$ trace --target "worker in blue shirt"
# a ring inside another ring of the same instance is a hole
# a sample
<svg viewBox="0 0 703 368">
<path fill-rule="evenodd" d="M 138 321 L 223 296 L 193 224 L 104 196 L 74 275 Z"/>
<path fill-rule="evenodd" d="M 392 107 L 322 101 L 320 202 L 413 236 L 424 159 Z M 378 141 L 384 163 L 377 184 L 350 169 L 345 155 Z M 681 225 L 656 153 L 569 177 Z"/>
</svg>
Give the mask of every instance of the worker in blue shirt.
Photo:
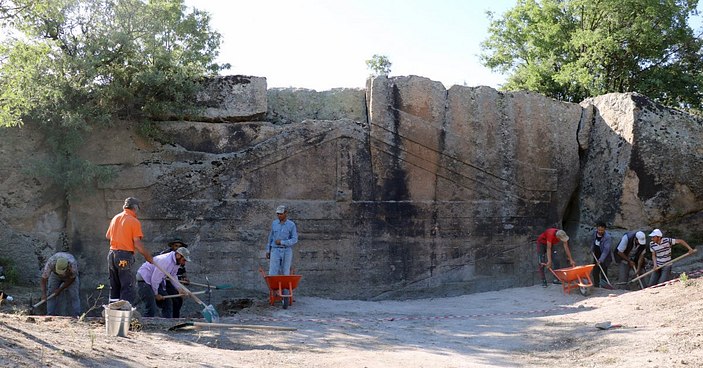
<svg viewBox="0 0 703 368">
<path fill-rule="evenodd" d="M 290 275 L 290 271 L 293 255 L 293 247 L 298 241 L 298 235 L 295 223 L 287 218 L 288 212 L 286 206 L 281 205 L 276 208 L 277 219 L 272 222 L 271 229 L 268 238 L 268 242 L 266 248 L 266 258 L 270 260 L 269 271 L 269 275 Z"/>
</svg>

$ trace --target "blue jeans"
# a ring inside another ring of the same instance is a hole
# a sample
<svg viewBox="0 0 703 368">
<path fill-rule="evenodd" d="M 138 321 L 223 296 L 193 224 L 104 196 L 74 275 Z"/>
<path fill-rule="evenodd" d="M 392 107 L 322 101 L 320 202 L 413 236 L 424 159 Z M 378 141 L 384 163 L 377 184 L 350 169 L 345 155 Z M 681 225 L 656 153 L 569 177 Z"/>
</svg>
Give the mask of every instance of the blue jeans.
<svg viewBox="0 0 703 368">
<path fill-rule="evenodd" d="M 273 247 L 271 250 L 270 258 L 270 262 L 269 275 L 290 275 L 290 270 L 292 262 L 293 253 L 293 249 L 291 247 L 287 247 L 283 248 Z"/>
<path fill-rule="evenodd" d="M 65 315 L 77 317 L 80 316 L 81 312 L 79 290 L 79 279 L 77 275 L 76 278 L 71 285 L 55 297 L 47 300 L 47 315 L 57 315 L 59 305 L 65 305 L 67 308 Z M 51 272 L 48 279 L 47 289 L 48 295 L 52 294 L 55 291 L 65 282 L 53 272 Z"/>
<path fill-rule="evenodd" d="M 662 268 L 658 270 L 653 272 L 650 277 L 649 285 L 647 286 L 651 286 L 659 284 L 664 282 L 669 281 L 671 274 L 671 269 L 672 269 L 671 265 Z"/>
</svg>

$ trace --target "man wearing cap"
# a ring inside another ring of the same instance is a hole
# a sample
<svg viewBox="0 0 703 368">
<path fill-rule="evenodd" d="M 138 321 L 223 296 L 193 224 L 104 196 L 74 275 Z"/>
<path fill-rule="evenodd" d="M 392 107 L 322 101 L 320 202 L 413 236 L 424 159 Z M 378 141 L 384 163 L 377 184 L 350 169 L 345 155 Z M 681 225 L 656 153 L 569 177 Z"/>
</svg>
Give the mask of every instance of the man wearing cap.
<svg viewBox="0 0 703 368">
<path fill-rule="evenodd" d="M 48 315 L 57 315 L 57 308 L 60 304 L 68 306 L 67 315 L 72 316 L 79 316 L 81 312 L 79 291 L 78 265 L 74 256 L 66 252 L 58 252 L 50 257 L 47 261 L 43 269 L 41 281 L 42 295 L 42 300 L 46 300 Z M 51 294 L 56 293 L 56 296 L 47 300 L 47 293 Z"/>
<path fill-rule="evenodd" d="M 691 254 L 695 251 L 689 246 L 687 242 L 682 239 L 668 238 L 664 238 L 660 229 L 655 229 L 648 235 L 652 238 L 649 247 L 652 252 L 652 259 L 654 266 L 654 271 L 650 277 L 649 286 L 656 285 L 668 281 L 671 275 L 671 265 L 664 266 L 667 262 L 671 261 L 671 248 L 677 244 L 683 244 L 688 250 L 688 254 Z"/>
<path fill-rule="evenodd" d="M 180 318 L 180 311 L 184 301 L 182 296 L 179 297 L 169 298 L 157 302 L 157 306 L 161 309 L 161 316 L 164 318 Z M 159 294 L 164 295 L 176 295 L 181 294 L 176 286 L 172 282 L 168 277 L 159 287 Z M 159 254 L 166 254 L 176 250 L 181 247 L 188 247 L 188 245 L 180 239 L 174 239 L 168 243 L 168 248 Z M 177 273 L 177 279 L 183 284 L 188 284 L 188 280 L 186 271 L 185 264 L 179 266 Z"/>
<path fill-rule="evenodd" d="M 630 270 L 634 270 L 637 275 L 644 260 L 644 256 L 646 247 L 646 237 L 643 231 L 631 231 L 624 234 L 614 252 L 614 261 L 619 264 L 618 284 L 627 286 L 629 279 L 629 274 Z"/>
<path fill-rule="evenodd" d="M 568 243 L 569 237 L 564 230 L 562 230 L 555 228 L 548 228 L 537 238 L 538 271 L 544 288 L 548 286 L 545 273 L 545 268 L 551 268 L 554 261 L 554 268 L 559 269 L 558 262 L 557 251 L 553 246 L 561 241 L 563 244 L 564 250 L 571 266 L 575 266 Z M 557 284 L 561 282 L 554 278 L 553 283 Z"/>
<path fill-rule="evenodd" d="M 105 236 L 110 242 L 110 248 L 107 259 L 108 263 L 110 287 L 110 303 L 122 299 L 134 304 L 136 298 L 134 290 L 134 276 L 133 265 L 135 261 L 134 254 L 135 250 L 144 256 L 147 262 L 153 262 L 153 256 L 146 251 L 142 241 L 143 235 L 141 225 L 137 217 L 139 209 L 139 200 L 133 197 L 127 197 L 124 203 L 122 212 L 113 217 Z"/>
<path fill-rule="evenodd" d="M 146 311 L 143 315 L 146 317 L 155 317 L 157 308 L 156 301 L 164 301 L 163 294 L 159 294 L 159 287 L 164 281 L 167 276 L 162 271 L 168 272 L 171 276 L 176 277 L 179 267 L 186 264 L 186 262 L 191 260 L 189 250 L 183 246 L 174 251 L 154 257 L 152 263 L 146 262 L 139 268 L 136 277 L 140 299 L 144 302 Z"/>
<path fill-rule="evenodd" d="M 276 208 L 277 219 L 273 221 L 271 227 L 266 248 L 266 256 L 270 261 L 269 275 L 290 275 L 290 270 L 292 262 L 293 252 L 292 248 L 298 241 L 298 235 L 295 223 L 287 218 L 288 211 L 285 206 L 281 205 Z"/>
</svg>

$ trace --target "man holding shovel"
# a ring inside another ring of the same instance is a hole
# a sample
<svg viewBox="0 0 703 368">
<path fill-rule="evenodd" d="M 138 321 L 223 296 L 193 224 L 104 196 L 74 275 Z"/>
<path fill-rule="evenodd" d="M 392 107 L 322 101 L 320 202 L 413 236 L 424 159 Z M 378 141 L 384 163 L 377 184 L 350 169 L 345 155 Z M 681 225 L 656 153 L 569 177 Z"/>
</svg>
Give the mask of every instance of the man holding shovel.
<svg viewBox="0 0 703 368">
<path fill-rule="evenodd" d="M 136 277 L 140 299 L 145 305 L 144 317 L 155 317 L 157 308 L 156 301 L 164 301 L 163 295 L 159 293 L 159 287 L 167 276 L 164 272 L 168 272 L 175 280 L 179 268 L 191 260 L 189 250 L 185 247 L 180 247 L 174 251 L 154 257 L 152 263 L 146 262 L 139 268 Z"/>
<path fill-rule="evenodd" d="M 182 296 L 172 297 L 161 301 L 157 301 L 157 305 L 161 308 L 161 316 L 164 318 L 180 318 L 180 311 L 184 301 Z M 166 279 L 159 287 L 159 294 L 168 296 L 169 295 L 180 295 L 178 288 L 170 279 Z M 189 246 L 180 239 L 174 239 L 168 243 L 168 248 L 160 254 L 166 254 L 175 251 L 179 248 L 183 247 L 187 248 Z M 188 285 L 189 282 L 184 262 L 184 264 L 180 265 L 176 275 L 179 282 Z"/>
<path fill-rule="evenodd" d="M 141 225 L 137 218 L 137 214 L 140 208 L 140 201 L 133 197 L 127 197 L 124 203 L 122 212 L 113 217 L 105 236 L 110 242 L 110 249 L 108 255 L 108 262 L 110 289 L 109 302 L 120 300 L 125 300 L 133 304 L 136 298 L 134 291 L 134 272 L 132 267 L 135 261 L 134 254 L 135 250 L 142 254 L 147 262 L 153 262 L 153 256 L 147 252 L 142 242 L 143 235 Z"/>
<path fill-rule="evenodd" d="M 74 256 L 66 252 L 58 252 L 48 259 L 43 269 L 41 281 L 42 299 L 46 301 L 47 307 L 47 315 L 58 315 L 57 310 L 60 303 L 68 306 L 67 315 L 77 317 L 81 314 L 79 291 L 78 264 Z M 47 292 L 53 296 L 47 300 Z"/>
<path fill-rule="evenodd" d="M 668 262 L 672 261 L 671 254 L 671 250 L 674 245 L 681 244 L 685 246 L 688 250 L 689 255 L 695 251 L 689 246 L 687 242 L 682 239 L 668 238 L 664 238 L 660 229 L 655 229 L 648 235 L 652 238 L 649 246 L 652 253 L 652 260 L 655 267 L 650 278 L 649 285 L 650 286 L 656 285 L 670 280 L 672 264 Z"/>
<path fill-rule="evenodd" d="M 592 279 L 595 287 L 600 287 L 613 288 L 609 281 L 607 274 L 608 267 L 612 259 L 611 247 L 612 245 L 612 238 L 610 234 L 606 229 L 606 224 L 603 222 L 599 222 L 591 237 L 590 251 L 598 266 L 592 270 Z M 601 281 L 601 274 L 603 278 Z"/>
<path fill-rule="evenodd" d="M 635 270 L 635 277 L 639 271 L 643 261 L 646 248 L 646 237 L 644 232 L 640 231 L 631 231 L 624 234 L 615 250 L 613 250 L 614 256 L 614 261 L 619 264 L 618 284 L 627 286 L 629 279 L 629 274 L 630 270 Z"/>
</svg>

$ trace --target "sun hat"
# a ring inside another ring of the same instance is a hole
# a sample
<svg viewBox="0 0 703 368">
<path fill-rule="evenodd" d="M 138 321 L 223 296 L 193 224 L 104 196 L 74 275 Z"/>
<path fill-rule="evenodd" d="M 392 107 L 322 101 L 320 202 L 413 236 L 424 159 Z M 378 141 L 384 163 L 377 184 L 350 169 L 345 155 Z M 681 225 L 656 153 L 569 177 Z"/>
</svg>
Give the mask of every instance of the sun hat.
<svg viewBox="0 0 703 368">
<path fill-rule="evenodd" d="M 188 244 L 187 244 L 179 238 L 175 238 L 175 239 L 167 243 L 167 244 L 169 247 L 174 245 L 177 244 L 181 244 L 181 247 L 188 247 Z"/>
<path fill-rule="evenodd" d="M 286 212 L 286 206 L 283 205 L 279 205 L 276 209 L 276 214 L 281 214 Z"/>
<path fill-rule="evenodd" d="M 569 237 L 564 230 L 558 230 L 556 233 L 556 237 L 565 242 L 569 240 Z"/>
<path fill-rule="evenodd" d="M 662 237 L 663 235 L 660 229 L 655 229 L 649 234 L 650 237 L 659 236 L 657 237 Z"/>
</svg>

